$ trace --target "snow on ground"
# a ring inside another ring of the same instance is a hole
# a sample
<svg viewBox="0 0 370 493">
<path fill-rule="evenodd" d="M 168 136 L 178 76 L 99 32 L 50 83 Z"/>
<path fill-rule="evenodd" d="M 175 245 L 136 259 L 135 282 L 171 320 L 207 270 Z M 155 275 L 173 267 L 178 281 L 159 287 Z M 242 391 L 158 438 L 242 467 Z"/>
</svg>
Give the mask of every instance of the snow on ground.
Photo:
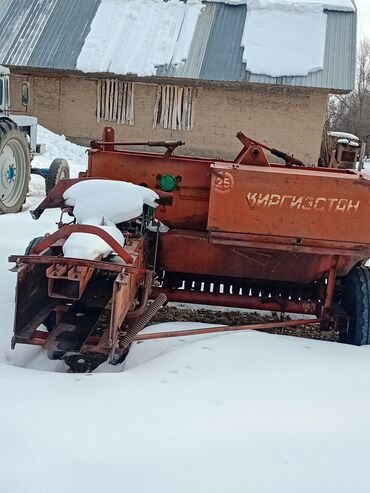
<svg viewBox="0 0 370 493">
<path fill-rule="evenodd" d="M 27 209 L 20 214 L 0 216 L 1 230 L 6 233 L 0 236 L 0 309 L 2 324 L 0 334 L 0 493 L 98 493 L 123 489 L 133 493 L 187 493 L 191 492 L 214 493 L 298 493 L 324 492 L 329 493 L 367 493 L 370 489 L 368 470 L 370 453 L 370 349 L 253 332 L 207 335 L 141 342 L 133 347 L 124 365 L 113 367 L 106 364 L 91 374 L 69 374 L 62 362 L 51 361 L 37 348 L 17 346 L 16 351 L 10 351 L 16 274 L 8 272 L 7 255 L 23 251 L 30 238 L 54 229 L 58 211 L 48 211 L 37 221 L 32 221 Z M 46 132 L 49 156 L 60 146 L 71 152 L 70 144 Z M 171 323 L 145 329 L 151 331 L 189 328 L 204 324 Z M 29 203 L 43 198 L 32 179 Z M 79 160 L 86 157 L 77 150 L 75 159 L 69 154 L 75 170 L 85 167 Z"/>
<path fill-rule="evenodd" d="M 63 158 L 67 160 L 70 167 L 71 177 L 77 177 L 80 171 L 85 171 L 87 167 L 87 148 L 80 146 L 66 140 L 64 136 L 58 135 L 39 125 L 38 127 L 37 141 L 42 144 L 46 144 L 46 153 L 35 157 L 32 162 L 32 166 L 36 168 L 48 168 L 54 159 Z M 45 183 L 43 178 L 33 174 L 30 185 L 30 191 L 24 209 L 31 209 L 41 201 L 45 193 Z"/>
<path fill-rule="evenodd" d="M 80 171 L 84 171 L 87 166 L 87 148 L 82 146 L 77 145 L 69 141 L 63 136 L 54 133 L 38 124 L 38 130 L 37 139 L 39 143 L 46 144 L 46 153 L 42 155 L 35 157 L 32 163 L 33 166 L 38 167 L 49 167 L 53 160 L 59 158 L 63 158 L 68 161 L 71 169 L 71 175 L 76 177 Z"/>
<path fill-rule="evenodd" d="M 0 364 L 0 390 L 2 396 L 0 458 L 1 493 L 47 492 L 64 493 L 115 491 L 123 486 L 132 493 L 151 491 L 155 493 L 201 491 L 206 493 L 287 492 L 366 493 L 370 486 L 368 474 L 370 431 L 370 367 L 369 350 L 258 333 L 243 333 L 137 344 L 128 357 L 125 370 L 114 374 L 100 373 L 85 375 L 42 372 Z"/>
</svg>

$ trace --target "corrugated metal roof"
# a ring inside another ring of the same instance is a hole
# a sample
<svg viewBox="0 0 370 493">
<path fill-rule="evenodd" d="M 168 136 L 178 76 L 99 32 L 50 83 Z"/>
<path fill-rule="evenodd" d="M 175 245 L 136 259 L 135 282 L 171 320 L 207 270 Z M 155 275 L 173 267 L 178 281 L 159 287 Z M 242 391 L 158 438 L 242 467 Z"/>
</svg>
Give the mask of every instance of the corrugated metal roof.
<svg viewBox="0 0 370 493">
<path fill-rule="evenodd" d="M 196 57 L 197 44 L 192 44 L 187 62 L 184 67 L 177 71 L 170 67 L 161 75 L 180 75 L 180 70 L 188 77 L 208 80 L 231 81 L 242 81 L 265 84 L 274 84 L 345 90 L 353 90 L 356 59 L 356 34 L 357 16 L 355 12 L 333 11 L 326 11 L 327 17 L 327 27 L 325 44 L 324 69 L 310 73 L 306 76 L 277 77 L 247 73 L 243 58 L 243 50 L 241 46 L 241 41 L 247 9 L 245 5 L 238 5 L 212 4 L 208 3 L 198 21 L 196 32 L 201 29 L 200 25 L 205 19 L 209 20 L 212 12 L 212 24 L 206 47 L 199 56 L 204 58 L 197 60 L 201 68 L 199 73 L 192 71 L 188 63 Z"/>
<path fill-rule="evenodd" d="M 222 80 L 231 81 L 242 80 L 245 67 L 242 62 L 243 50 L 241 43 L 246 17 L 247 10 L 245 5 L 237 5 L 230 9 L 230 5 L 218 4 L 211 29 L 210 34 L 204 56 L 200 74 L 200 79 Z M 207 7 L 213 7 L 208 5 Z"/>
<path fill-rule="evenodd" d="M 246 5 L 232 5 L 220 3 L 205 2 L 205 7 L 199 16 L 186 62 L 181 66 L 162 66 L 157 69 L 157 76 L 220 81 L 248 82 L 324 88 L 331 90 L 349 90 L 353 89 L 356 54 L 356 12 L 326 11 L 328 17 L 324 63 L 324 69 L 311 73 L 304 77 L 283 77 L 275 78 L 246 72 L 241 44 L 247 9 Z M 0 17 L 0 64 L 62 69 L 61 70 L 75 69 L 77 60 L 101 0 L 1 0 Z"/>
<path fill-rule="evenodd" d="M 188 59 L 184 65 L 177 70 L 177 76 L 186 77 L 201 78 L 201 73 L 202 65 L 206 55 L 205 54 L 213 25 L 215 21 L 215 17 L 219 9 L 217 3 L 209 3 L 204 9 L 199 17 L 190 47 Z"/>
<path fill-rule="evenodd" d="M 0 11 L 0 59 L 2 64 L 25 66 L 70 69 L 75 68 L 77 59 L 89 30 L 91 24 L 101 0 L 85 0 L 81 1 L 59 0 L 2 0 Z"/>
<path fill-rule="evenodd" d="M 76 67 L 76 62 L 90 28 L 90 26 L 101 0 L 77 1 L 72 2 L 69 0 L 57 0 L 53 13 L 49 17 L 44 29 L 30 58 L 28 64 L 32 66 L 61 67 L 68 69 L 72 69 Z"/>
</svg>

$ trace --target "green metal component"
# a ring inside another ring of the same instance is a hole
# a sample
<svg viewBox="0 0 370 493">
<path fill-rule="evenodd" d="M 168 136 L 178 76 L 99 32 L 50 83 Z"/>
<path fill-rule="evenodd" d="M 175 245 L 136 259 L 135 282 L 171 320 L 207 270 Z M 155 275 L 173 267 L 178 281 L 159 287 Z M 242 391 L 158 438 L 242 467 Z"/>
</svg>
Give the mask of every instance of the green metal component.
<svg viewBox="0 0 370 493">
<path fill-rule="evenodd" d="M 172 175 L 167 174 L 161 176 L 159 182 L 159 186 L 162 191 L 167 192 L 171 192 L 175 190 L 177 186 L 177 179 L 176 177 Z"/>
<path fill-rule="evenodd" d="M 140 235 L 143 235 L 146 231 L 147 225 L 154 219 L 155 215 L 155 208 L 149 206 L 145 206 L 142 220 L 141 225 Z"/>
<path fill-rule="evenodd" d="M 147 226 L 151 223 L 155 216 L 155 208 L 145 205 L 144 204 L 143 210 L 143 214 L 139 217 L 124 223 L 124 230 L 134 235 L 142 236 L 147 230 Z"/>
</svg>

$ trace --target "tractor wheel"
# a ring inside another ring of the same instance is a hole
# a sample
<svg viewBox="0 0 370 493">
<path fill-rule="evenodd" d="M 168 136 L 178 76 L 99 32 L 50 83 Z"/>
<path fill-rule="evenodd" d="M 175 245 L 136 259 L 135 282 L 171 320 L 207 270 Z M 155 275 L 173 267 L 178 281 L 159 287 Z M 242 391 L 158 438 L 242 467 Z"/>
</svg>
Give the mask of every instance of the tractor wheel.
<svg viewBox="0 0 370 493">
<path fill-rule="evenodd" d="M 348 275 L 344 285 L 341 304 L 349 316 L 353 317 L 353 322 L 347 334 L 342 337 L 340 341 L 349 344 L 361 346 L 370 344 L 370 271 L 368 267 L 355 267 Z"/>
<path fill-rule="evenodd" d="M 29 255 L 31 254 L 33 249 L 37 244 L 43 240 L 44 240 L 45 237 L 36 237 L 32 239 L 26 248 L 25 251 L 24 255 Z"/>
<path fill-rule="evenodd" d="M 0 120 L 0 214 L 11 213 L 16 213 L 20 211 L 26 199 L 30 177 L 30 158 L 29 145 L 23 131 L 13 122 L 6 120 Z"/>
<path fill-rule="evenodd" d="M 49 193 L 59 181 L 65 179 L 69 179 L 70 175 L 70 169 L 67 160 L 63 159 L 54 159 L 50 166 L 45 182 L 45 187 L 46 195 L 50 194 Z"/>
</svg>

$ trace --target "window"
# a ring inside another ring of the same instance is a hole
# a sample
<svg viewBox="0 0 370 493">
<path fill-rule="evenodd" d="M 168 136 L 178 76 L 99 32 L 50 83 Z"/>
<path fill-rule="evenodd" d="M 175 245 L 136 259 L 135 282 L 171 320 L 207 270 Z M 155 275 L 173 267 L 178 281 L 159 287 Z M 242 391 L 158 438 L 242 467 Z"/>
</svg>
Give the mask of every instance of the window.
<svg viewBox="0 0 370 493">
<path fill-rule="evenodd" d="M 134 83 L 125 82 L 117 80 L 105 79 L 107 80 L 98 80 L 97 87 L 97 123 L 103 120 L 119 124 L 124 124 L 132 126 L 134 123 Z"/>
<path fill-rule="evenodd" d="M 195 89 L 187 87 L 174 86 L 170 85 L 164 85 L 162 86 L 158 86 L 153 120 L 153 129 L 159 126 L 161 127 L 174 130 L 193 130 L 195 102 Z"/>
</svg>

